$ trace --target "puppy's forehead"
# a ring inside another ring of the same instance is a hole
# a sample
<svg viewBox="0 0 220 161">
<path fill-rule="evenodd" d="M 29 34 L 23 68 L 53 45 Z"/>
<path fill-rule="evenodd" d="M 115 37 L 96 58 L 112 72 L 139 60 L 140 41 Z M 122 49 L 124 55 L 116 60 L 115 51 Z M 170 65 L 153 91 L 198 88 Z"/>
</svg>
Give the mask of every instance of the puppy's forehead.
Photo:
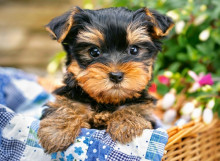
<svg viewBox="0 0 220 161">
<path fill-rule="evenodd" d="M 85 10 L 87 14 L 88 21 L 84 24 L 84 30 L 80 32 L 79 31 L 78 39 L 79 37 L 78 42 L 82 42 L 95 43 L 95 45 L 100 46 L 103 44 L 108 48 L 111 49 L 115 49 L 115 48 L 124 50 L 128 45 L 129 44 L 133 44 L 141 39 L 143 40 L 145 39 L 149 40 L 149 36 L 145 33 L 146 29 L 142 26 L 141 26 L 137 24 L 142 22 L 134 21 L 134 12 L 124 8 L 107 8 L 109 9 L 93 10 Z M 139 37 L 138 35 L 140 35 L 140 39 Z"/>
<path fill-rule="evenodd" d="M 90 15 L 92 22 L 90 22 L 96 25 L 100 25 L 100 27 L 103 27 L 109 29 L 116 27 L 117 28 L 124 28 L 132 21 L 133 17 L 133 11 L 131 11 L 125 8 L 109 8 L 105 9 L 95 10 L 90 10 L 93 14 Z"/>
</svg>

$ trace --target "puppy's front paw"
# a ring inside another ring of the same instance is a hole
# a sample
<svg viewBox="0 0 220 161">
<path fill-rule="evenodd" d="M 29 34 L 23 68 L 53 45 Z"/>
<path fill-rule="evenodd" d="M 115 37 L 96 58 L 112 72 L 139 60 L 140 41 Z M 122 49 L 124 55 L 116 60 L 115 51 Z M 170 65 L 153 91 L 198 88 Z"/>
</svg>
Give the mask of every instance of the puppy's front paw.
<svg viewBox="0 0 220 161">
<path fill-rule="evenodd" d="M 114 141 L 118 141 L 123 144 L 131 142 L 136 136 L 140 136 L 142 133 L 144 129 L 151 129 L 152 127 L 151 123 L 146 120 L 142 117 L 138 116 L 134 113 L 133 112 L 129 113 L 122 111 L 118 111 L 112 115 L 112 117 L 108 123 L 107 131 L 110 135 Z"/>
<path fill-rule="evenodd" d="M 53 114 L 48 116 L 42 120 L 41 119 L 40 126 L 38 132 L 39 144 L 40 142 L 41 146 L 45 149 L 45 152 L 50 153 L 66 150 L 70 144 L 74 143 L 75 138 L 78 136 L 82 127 L 86 127 L 89 128 L 89 124 L 85 122 L 83 122 L 83 119 L 79 116 L 75 115 L 71 115 L 71 113 L 69 113 L 69 114 L 65 116 L 56 114 Z"/>
<path fill-rule="evenodd" d="M 74 140 L 79 133 L 80 131 L 80 127 L 78 126 L 73 127 L 75 128 L 69 128 L 65 123 L 60 120 L 54 120 L 54 121 L 47 119 L 45 119 L 41 121 L 39 130 L 38 131 L 39 142 L 41 145 L 45 150 L 45 152 L 50 153 L 65 150 L 68 146 L 74 142 Z"/>
</svg>

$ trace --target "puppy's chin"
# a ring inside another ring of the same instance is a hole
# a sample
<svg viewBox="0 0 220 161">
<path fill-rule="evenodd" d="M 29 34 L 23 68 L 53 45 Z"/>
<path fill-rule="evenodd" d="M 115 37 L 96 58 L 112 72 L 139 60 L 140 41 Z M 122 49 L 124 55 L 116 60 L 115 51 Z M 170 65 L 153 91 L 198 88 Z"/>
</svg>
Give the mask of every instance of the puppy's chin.
<svg viewBox="0 0 220 161">
<path fill-rule="evenodd" d="M 112 90 L 120 90 L 122 88 L 120 84 L 114 84 L 111 89 Z"/>
<path fill-rule="evenodd" d="M 144 64 L 140 62 L 128 62 L 118 65 L 111 65 L 111 64 L 107 66 L 100 63 L 93 64 L 84 70 L 80 70 L 76 73 L 77 70 L 75 70 L 76 66 L 75 64 L 69 65 L 68 71 L 73 72 L 74 76 L 78 83 L 83 89 L 87 93 L 94 99 L 99 103 L 110 104 L 119 104 L 129 99 L 136 98 L 140 97 L 142 89 L 143 91 L 151 78 L 152 69 L 149 66 L 147 70 Z M 124 73 L 124 79 L 120 83 L 116 84 L 110 81 L 109 76 L 109 72 L 119 71 Z"/>
<path fill-rule="evenodd" d="M 137 98 L 140 97 L 141 94 L 140 93 L 144 88 L 142 90 L 138 91 L 133 90 L 120 87 L 116 85 L 117 86 L 112 86 L 112 88 L 108 89 L 103 89 L 102 91 L 96 91 L 92 93 L 90 93 L 91 97 L 93 97 L 97 102 L 107 104 L 119 104 L 127 99 Z M 93 94 L 96 93 L 97 92 L 97 94 Z M 87 92 L 89 92 L 88 90 Z"/>
</svg>

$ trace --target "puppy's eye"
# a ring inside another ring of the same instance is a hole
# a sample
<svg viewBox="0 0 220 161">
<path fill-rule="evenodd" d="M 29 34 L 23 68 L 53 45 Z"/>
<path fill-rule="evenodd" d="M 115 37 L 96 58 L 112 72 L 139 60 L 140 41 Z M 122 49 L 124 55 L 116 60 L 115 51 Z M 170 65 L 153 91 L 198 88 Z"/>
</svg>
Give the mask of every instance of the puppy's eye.
<svg viewBox="0 0 220 161">
<path fill-rule="evenodd" d="M 132 46 L 131 46 L 129 50 L 129 54 L 133 55 L 137 55 L 139 53 L 139 49 L 138 46 L 134 45 Z"/>
<path fill-rule="evenodd" d="M 95 47 L 93 47 L 89 49 L 89 52 L 92 57 L 96 57 L 100 56 L 101 53 L 99 49 Z"/>
</svg>

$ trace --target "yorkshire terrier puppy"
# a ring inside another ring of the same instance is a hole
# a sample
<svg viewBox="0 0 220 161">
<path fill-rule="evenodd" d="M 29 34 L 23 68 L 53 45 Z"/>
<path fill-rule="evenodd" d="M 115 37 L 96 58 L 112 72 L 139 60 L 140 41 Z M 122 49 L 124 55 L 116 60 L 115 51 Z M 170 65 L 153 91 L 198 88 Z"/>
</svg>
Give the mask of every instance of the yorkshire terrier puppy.
<svg viewBox="0 0 220 161">
<path fill-rule="evenodd" d="M 147 128 L 153 128 L 154 124 L 151 111 L 156 101 L 153 97 L 149 95 L 146 89 L 150 84 L 152 78 L 153 66 L 157 54 L 161 49 L 161 44 L 160 39 L 167 35 L 174 25 L 170 18 L 155 11 L 144 8 L 134 11 L 124 8 L 111 8 L 96 10 L 84 10 L 76 7 L 66 13 L 54 19 L 45 27 L 55 39 L 62 44 L 67 54 L 66 68 L 66 72 L 64 80 L 65 85 L 55 91 L 57 101 L 48 103 L 48 108 L 43 113 L 38 133 L 40 143 L 46 152 L 50 153 L 64 150 L 71 144 L 72 144 L 80 132 L 80 128 L 88 128 L 105 129 L 109 133 L 113 140 L 123 143 L 131 142 L 134 137 L 141 135 L 143 130 Z"/>
</svg>

